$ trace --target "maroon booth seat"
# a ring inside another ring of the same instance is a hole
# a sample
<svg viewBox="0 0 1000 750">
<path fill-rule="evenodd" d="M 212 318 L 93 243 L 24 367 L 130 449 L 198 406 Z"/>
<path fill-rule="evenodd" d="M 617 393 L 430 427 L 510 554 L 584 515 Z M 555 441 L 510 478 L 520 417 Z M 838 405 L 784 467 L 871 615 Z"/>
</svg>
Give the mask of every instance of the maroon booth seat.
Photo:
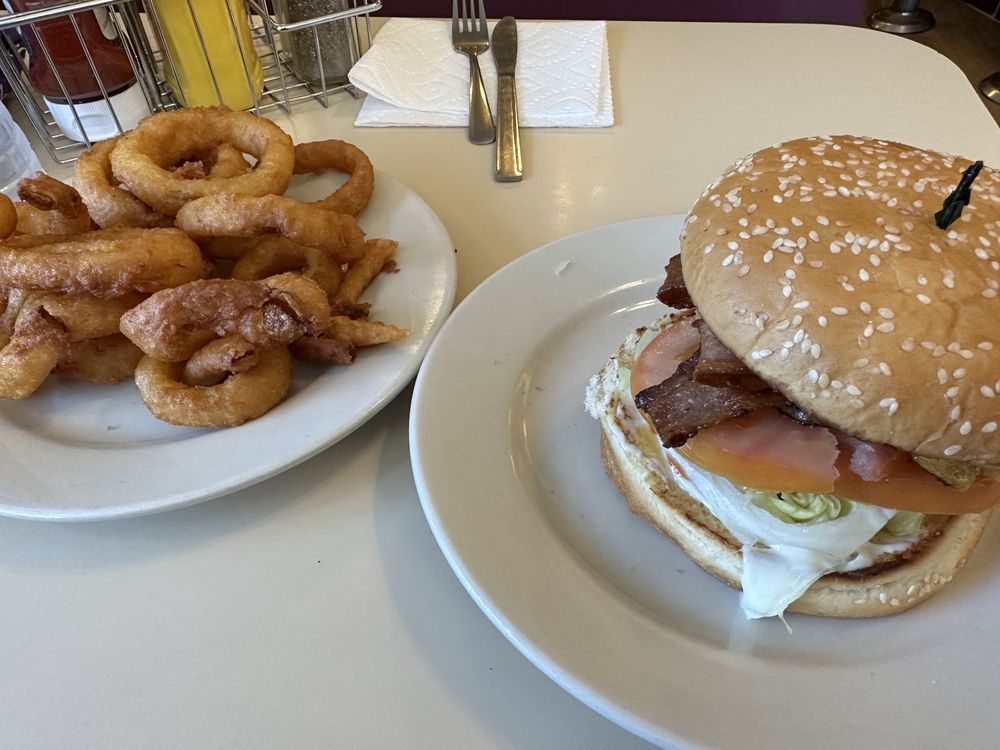
<svg viewBox="0 0 1000 750">
<path fill-rule="evenodd" d="M 526 19 L 595 19 L 618 20 L 709 21 L 825 23 L 857 26 L 864 21 L 866 6 L 865 0 L 705 0 L 669 1 L 638 0 L 559 2 L 555 0 L 486 0 L 487 15 L 493 19 L 508 15 Z M 445 0 L 386 0 L 379 15 L 417 17 L 450 17 L 451 5 Z"/>
</svg>

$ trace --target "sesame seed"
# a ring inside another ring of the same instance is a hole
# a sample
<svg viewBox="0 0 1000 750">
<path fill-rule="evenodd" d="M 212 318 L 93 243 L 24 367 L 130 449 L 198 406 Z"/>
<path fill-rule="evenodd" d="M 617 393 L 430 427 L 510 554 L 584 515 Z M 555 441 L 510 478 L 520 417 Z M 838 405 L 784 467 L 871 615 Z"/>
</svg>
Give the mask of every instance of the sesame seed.
<svg viewBox="0 0 1000 750">
<path fill-rule="evenodd" d="M 739 244 L 735 241 L 729 241 L 725 244 L 727 244 L 728 249 L 735 251 L 739 248 Z"/>
<path fill-rule="evenodd" d="M 791 296 L 792 290 L 790 286 L 785 286 L 782 291 L 784 297 L 787 298 Z"/>
<path fill-rule="evenodd" d="M 937 373 L 937 378 L 939 383 L 943 385 L 947 382 L 948 376 L 947 371 L 943 368 L 938 368 Z"/>
<path fill-rule="evenodd" d="M 774 255 L 773 251 L 769 249 L 766 252 L 763 257 L 763 261 L 766 265 L 766 263 L 770 263 Z"/>
<path fill-rule="evenodd" d="M 831 307 L 831 311 L 834 315 L 843 316 L 847 315 L 848 311 L 846 308 L 838 306 L 839 307 Z"/>
<path fill-rule="evenodd" d="M 881 372 L 885 375 L 890 376 L 892 375 L 892 371 L 890 367 L 887 363 L 883 362 L 879 362 L 878 367 Z"/>
<path fill-rule="evenodd" d="M 825 316 L 821 315 L 816 319 L 821 327 L 826 328 L 828 325 L 828 320 Z"/>
<path fill-rule="evenodd" d="M 954 288 L 955 285 L 953 277 L 949 276 L 944 276 L 943 281 L 944 285 L 949 288 Z"/>
<path fill-rule="evenodd" d="M 963 422 L 959 429 L 960 434 L 964 435 L 968 435 L 972 429 L 972 425 L 970 421 L 966 420 L 967 421 Z"/>
<path fill-rule="evenodd" d="M 916 297 L 921 303 L 926 304 L 930 304 L 932 300 L 926 295 L 921 293 L 916 295 Z"/>
<path fill-rule="evenodd" d="M 705 246 L 703 251 L 706 255 L 711 253 L 713 251 L 714 247 L 714 243 L 709 243 L 709 244 Z"/>
<path fill-rule="evenodd" d="M 993 344 L 990 342 L 984 341 L 977 344 L 977 348 L 984 350 L 990 350 L 993 348 Z"/>
<path fill-rule="evenodd" d="M 867 281 L 871 278 L 869 272 L 865 269 L 861 267 L 858 272 L 859 279 L 863 281 Z"/>
<path fill-rule="evenodd" d="M 833 254 L 837 254 L 841 252 L 842 247 L 839 243 L 835 242 L 831 242 L 829 246 L 829 251 Z"/>
<path fill-rule="evenodd" d="M 813 343 L 810 349 L 810 353 L 814 359 L 818 359 L 821 355 L 821 348 L 819 344 Z"/>
<path fill-rule="evenodd" d="M 809 307 L 810 303 L 806 300 L 802 300 L 794 304 L 793 307 L 795 309 L 805 309 Z"/>
<path fill-rule="evenodd" d="M 727 267 L 732 264 L 735 257 L 735 255 L 730 252 L 723 260 L 721 265 L 724 267 Z"/>
<path fill-rule="evenodd" d="M 756 360 L 762 359 L 767 357 L 773 354 L 773 350 L 764 348 L 764 349 L 755 350 L 751 353 L 751 357 Z"/>
<path fill-rule="evenodd" d="M 944 453 L 947 456 L 952 456 L 958 453 L 961 449 L 961 445 L 952 445 L 945 448 Z"/>
<path fill-rule="evenodd" d="M 890 321 L 886 321 L 876 326 L 876 330 L 883 333 L 888 333 L 894 330 L 894 324 Z"/>
<path fill-rule="evenodd" d="M 859 396 L 863 393 L 858 387 L 853 384 L 849 384 L 846 388 L 846 391 L 851 395 L 855 396 Z"/>
<path fill-rule="evenodd" d="M 958 386 L 952 386 L 945 391 L 946 397 L 950 399 L 955 397 L 958 394 L 959 390 Z"/>
<path fill-rule="evenodd" d="M 995 432 L 998 426 L 996 422 L 990 421 L 983 425 L 981 432 L 986 433 L 990 433 Z"/>
<path fill-rule="evenodd" d="M 964 377 L 967 373 L 966 368 L 958 368 L 953 371 L 952 376 L 956 379 L 960 379 Z"/>
<path fill-rule="evenodd" d="M 912 338 L 908 338 L 900 343 L 900 347 L 903 351 L 912 352 L 914 349 L 914 342 Z"/>
<path fill-rule="evenodd" d="M 815 220 L 821 225 L 826 226 L 830 223 L 827 217 L 823 215 L 818 215 Z"/>
<path fill-rule="evenodd" d="M 881 264 L 881 260 L 878 256 L 873 254 L 868 258 L 872 266 L 877 267 Z"/>
<path fill-rule="evenodd" d="M 837 191 L 841 196 L 845 197 L 849 197 L 851 193 L 849 189 L 844 186 L 838 186 Z"/>
<path fill-rule="evenodd" d="M 996 395 L 995 391 L 988 385 L 980 385 L 980 391 L 983 396 L 989 398 L 994 398 Z"/>
<path fill-rule="evenodd" d="M 811 383 L 816 383 L 820 374 L 814 369 L 810 369 L 807 373 L 807 377 Z"/>
</svg>

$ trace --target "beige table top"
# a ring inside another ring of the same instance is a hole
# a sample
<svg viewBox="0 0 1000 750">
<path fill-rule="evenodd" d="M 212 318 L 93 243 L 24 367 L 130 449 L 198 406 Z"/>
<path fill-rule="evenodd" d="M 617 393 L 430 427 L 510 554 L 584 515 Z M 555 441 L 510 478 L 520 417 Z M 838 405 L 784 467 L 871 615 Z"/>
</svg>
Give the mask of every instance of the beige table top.
<svg viewBox="0 0 1000 750">
<path fill-rule="evenodd" d="M 528 748 L 641 747 L 645 744 L 584 707 L 551 683 L 497 633 L 454 579 L 424 522 L 408 466 L 406 391 L 368 425 L 329 450 L 280 476 L 225 498 L 150 518 L 66 526 L 0 518 L 0 587 L 5 600 L 0 625 L 0 724 L 4 747 L 274 748 L 393 747 Z M 871 135 L 962 153 L 1000 166 L 1000 132 L 960 71 L 937 53 L 907 40 L 859 29 L 823 26 L 643 23 L 611 23 L 609 34 L 616 126 L 605 130 L 527 130 L 522 134 L 526 177 L 519 185 L 492 181 L 493 149 L 469 145 L 462 129 L 358 129 L 351 124 L 360 103 L 342 95 L 327 110 L 306 105 L 281 123 L 298 141 L 332 136 L 354 141 L 370 154 L 376 166 L 420 193 L 447 226 L 458 251 L 460 299 L 503 265 L 539 245 L 592 226 L 650 215 L 685 212 L 706 183 L 737 157 L 778 140 L 809 134 L 848 132 Z"/>
</svg>

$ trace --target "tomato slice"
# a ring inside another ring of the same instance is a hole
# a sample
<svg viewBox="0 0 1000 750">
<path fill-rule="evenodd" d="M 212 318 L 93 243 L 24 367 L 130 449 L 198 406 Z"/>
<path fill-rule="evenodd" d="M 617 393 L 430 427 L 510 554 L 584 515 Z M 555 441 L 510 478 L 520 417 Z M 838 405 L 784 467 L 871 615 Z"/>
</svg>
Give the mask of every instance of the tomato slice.
<svg viewBox="0 0 1000 750">
<path fill-rule="evenodd" d="M 870 481 L 857 474 L 858 464 L 852 469 L 852 459 L 862 441 L 845 436 L 841 440 L 829 429 L 803 425 L 773 410 L 757 410 L 743 417 L 727 421 L 700 432 L 677 450 L 699 466 L 741 485 L 771 491 L 832 492 L 842 497 L 884 507 L 935 514 L 957 514 L 983 511 L 1000 503 L 1000 482 L 980 477 L 965 491 L 949 487 L 921 467 L 906 453 L 881 451 L 886 457 L 878 466 L 877 479 Z M 876 450 L 887 446 L 871 446 Z"/>
<path fill-rule="evenodd" d="M 994 507 L 1000 500 L 1000 483 L 981 477 L 964 491 L 949 487 L 914 462 L 909 455 L 901 452 L 899 459 L 891 464 L 883 479 L 872 481 L 865 480 L 849 469 L 849 458 L 843 451 L 837 463 L 841 473 L 834 485 L 834 492 L 839 496 L 889 508 L 935 514 L 951 515 L 978 512 Z"/>
<path fill-rule="evenodd" d="M 771 491 L 833 492 L 837 476 L 837 438 L 826 428 L 803 425 L 771 409 L 761 409 L 739 418 L 731 419 L 699 432 L 677 450 L 695 463 L 740 485 Z"/>
<path fill-rule="evenodd" d="M 648 387 L 661 383 L 673 374 L 679 365 L 696 352 L 700 345 L 700 336 L 690 317 L 669 326 L 657 335 L 640 353 L 632 368 L 631 377 L 631 390 L 633 396 Z"/>
</svg>

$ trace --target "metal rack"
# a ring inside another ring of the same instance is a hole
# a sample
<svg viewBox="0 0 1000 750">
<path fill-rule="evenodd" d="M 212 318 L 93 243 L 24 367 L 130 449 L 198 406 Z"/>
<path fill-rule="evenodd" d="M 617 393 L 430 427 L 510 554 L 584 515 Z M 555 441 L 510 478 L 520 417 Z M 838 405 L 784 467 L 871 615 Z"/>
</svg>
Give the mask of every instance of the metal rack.
<svg viewBox="0 0 1000 750">
<path fill-rule="evenodd" d="M 42 36 L 37 30 L 41 23 L 55 19 L 69 19 L 84 51 L 89 66 L 119 133 L 129 128 L 121 123 L 104 80 L 87 49 L 77 20 L 79 14 L 100 11 L 123 46 L 150 113 L 182 107 L 181 101 L 168 83 L 168 73 L 176 69 L 152 0 L 78 0 L 64 4 L 0 17 L 0 68 L 50 156 L 58 163 L 70 163 L 92 143 Z M 320 62 L 318 80 L 304 80 L 297 77 L 290 52 L 282 47 L 291 34 L 312 34 L 317 60 L 321 60 L 321 34 L 329 24 L 347 24 L 350 65 L 371 45 L 370 14 L 382 8 L 381 1 L 348 0 L 345 11 L 284 23 L 263 0 L 241 0 L 248 14 L 253 52 L 260 58 L 263 74 L 262 92 L 255 91 L 246 54 L 240 53 L 253 104 L 247 108 L 260 115 L 277 108 L 287 113 L 300 102 L 315 101 L 326 107 L 332 94 L 354 91 L 344 76 L 329 75 Z M 82 137 L 74 141 L 56 122 L 42 95 L 31 86 L 28 76 L 31 54 L 42 55 L 51 67 Z M 220 103 L 223 98 L 209 58 L 205 37 L 214 30 L 200 28 L 193 6 L 195 0 L 174 0 L 187 5 Z M 229 4 L 224 3 L 233 32 L 238 35 L 237 21 Z"/>
</svg>

